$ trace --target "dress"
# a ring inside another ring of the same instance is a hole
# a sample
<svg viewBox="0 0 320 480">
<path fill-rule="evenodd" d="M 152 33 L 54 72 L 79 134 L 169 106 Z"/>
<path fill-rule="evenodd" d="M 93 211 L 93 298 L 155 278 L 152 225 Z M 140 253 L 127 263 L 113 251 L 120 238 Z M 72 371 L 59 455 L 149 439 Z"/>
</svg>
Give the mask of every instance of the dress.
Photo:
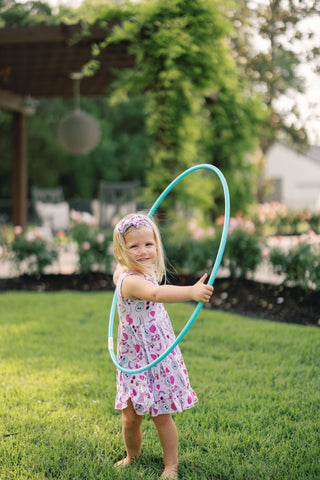
<svg viewBox="0 0 320 480">
<path fill-rule="evenodd" d="M 187 370 L 179 346 L 176 346 L 169 355 L 154 367 L 144 372 L 136 374 L 127 374 L 117 369 L 117 391 L 115 403 L 115 409 L 123 409 L 127 407 L 129 397 L 137 414 L 142 415 L 150 412 L 152 416 L 169 413 L 179 412 L 192 407 L 198 400 L 190 385 Z M 132 276 L 133 272 L 120 274 L 116 287 L 119 318 L 118 341 L 118 360 L 120 365 L 133 369 L 139 368 L 152 362 L 164 352 L 175 341 L 175 335 L 168 315 L 162 303 L 155 303 L 138 299 L 127 299 L 121 296 L 122 283 L 127 274 Z M 146 280 L 156 284 L 154 278 L 145 276 Z"/>
</svg>

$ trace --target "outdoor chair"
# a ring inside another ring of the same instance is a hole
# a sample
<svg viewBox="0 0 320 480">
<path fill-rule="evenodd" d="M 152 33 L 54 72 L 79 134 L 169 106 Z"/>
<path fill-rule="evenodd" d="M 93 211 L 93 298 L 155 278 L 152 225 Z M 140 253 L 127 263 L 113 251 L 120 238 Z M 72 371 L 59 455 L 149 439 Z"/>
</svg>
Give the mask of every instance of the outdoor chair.
<svg viewBox="0 0 320 480">
<path fill-rule="evenodd" d="M 101 180 L 99 184 L 99 191 L 98 206 L 96 214 L 99 219 L 99 224 L 100 228 L 107 228 L 112 226 L 114 220 L 127 214 L 136 211 L 138 206 L 136 199 L 140 185 L 138 181 L 126 182 L 109 182 Z"/>
<path fill-rule="evenodd" d="M 70 214 L 69 209 L 70 211 L 69 205 L 64 199 L 63 191 L 61 187 L 53 188 L 44 188 L 32 187 L 32 199 L 34 208 L 37 215 L 40 220 L 43 227 L 49 228 L 54 233 L 60 230 L 66 230 L 69 228 Z"/>
</svg>

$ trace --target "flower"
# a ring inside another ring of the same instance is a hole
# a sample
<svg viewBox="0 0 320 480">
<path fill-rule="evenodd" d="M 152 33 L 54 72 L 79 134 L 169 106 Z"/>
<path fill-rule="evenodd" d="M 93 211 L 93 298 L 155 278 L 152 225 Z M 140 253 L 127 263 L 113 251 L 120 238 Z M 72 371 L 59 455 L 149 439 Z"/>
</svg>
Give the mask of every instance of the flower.
<svg viewBox="0 0 320 480">
<path fill-rule="evenodd" d="M 86 241 L 82 243 L 82 249 L 87 251 L 88 250 L 90 249 L 90 243 L 87 241 Z"/>
<path fill-rule="evenodd" d="M 34 241 L 36 238 L 36 236 L 34 232 L 33 231 L 29 231 L 28 233 L 27 231 L 26 238 L 29 241 Z"/>
<path fill-rule="evenodd" d="M 22 226 L 18 225 L 17 225 L 15 226 L 14 226 L 13 230 L 15 235 L 18 235 L 22 234 L 23 230 Z"/>
<path fill-rule="evenodd" d="M 217 218 L 215 221 L 216 225 L 221 226 L 224 224 L 224 216 L 222 215 L 218 217 Z"/>
<path fill-rule="evenodd" d="M 104 235 L 101 233 L 97 234 L 97 235 L 96 239 L 98 243 L 103 243 L 104 241 Z"/>
</svg>

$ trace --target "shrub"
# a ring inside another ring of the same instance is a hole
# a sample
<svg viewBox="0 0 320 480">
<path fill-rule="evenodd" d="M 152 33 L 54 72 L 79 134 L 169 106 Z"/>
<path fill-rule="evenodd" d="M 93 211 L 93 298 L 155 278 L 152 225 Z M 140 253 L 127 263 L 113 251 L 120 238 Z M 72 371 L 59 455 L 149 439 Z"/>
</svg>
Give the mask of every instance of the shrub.
<svg viewBox="0 0 320 480">
<path fill-rule="evenodd" d="M 247 230 L 240 226 L 237 226 L 229 235 L 227 240 L 225 252 L 222 262 L 222 265 L 228 267 L 230 271 L 230 275 L 233 277 L 244 277 L 249 273 L 254 273 L 262 259 L 262 255 L 259 237 L 253 232 Z"/>
<path fill-rule="evenodd" d="M 278 275 L 284 275 L 285 278 L 284 283 L 291 286 L 299 286 L 305 289 L 312 288 L 318 290 L 320 289 L 320 238 L 312 231 L 305 235 L 300 236 L 298 244 L 287 252 L 285 252 L 277 248 L 272 249 L 269 255 L 269 259 L 274 271 Z"/>
<path fill-rule="evenodd" d="M 14 238 L 4 240 L 3 244 L 8 256 L 20 274 L 25 270 L 29 273 L 42 274 L 45 268 L 53 263 L 58 258 L 58 254 L 54 246 L 49 244 L 44 238 L 40 231 L 35 228 L 30 230 L 24 234 L 20 226 L 16 226 L 14 229 Z"/>
<path fill-rule="evenodd" d="M 197 275 L 203 272 L 211 269 L 218 249 L 219 240 L 218 236 L 213 238 L 206 238 L 201 240 L 197 240 L 188 238 L 179 242 L 169 241 L 164 241 L 164 246 L 167 258 L 169 259 L 169 272 L 171 263 L 178 272 Z"/>
<path fill-rule="evenodd" d="M 210 227 L 204 228 L 198 225 L 196 220 L 187 221 L 184 219 L 180 219 L 179 223 L 175 224 L 174 228 L 167 227 L 165 233 L 162 237 L 166 256 L 169 261 L 169 273 L 171 265 L 180 273 L 196 275 L 208 270 L 212 267 L 218 247 L 220 239 L 214 228 Z"/>
<path fill-rule="evenodd" d="M 179 272 L 184 273 L 199 274 L 200 272 L 207 271 L 212 268 L 218 251 L 221 237 L 222 226 L 224 222 L 224 216 L 217 217 L 215 229 L 207 230 L 198 227 L 190 222 L 186 233 L 178 239 L 176 237 L 168 235 L 169 240 L 163 242 L 167 255 L 171 262 Z M 253 273 L 262 259 L 262 251 L 259 237 L 252 222 L 239 215 L 230 219 L 229 233 L 223 258 L 221 264 L 229 269 L 232 277 L 244 277 L 249 272 Z"/>
<path fill-rule="evenodd" d="M 77 250 L 79 258 L 78 263 L 78 269 L 80 273 L 88 273 L 94 271 L 110 272 L 112 254 L 109 253 L 109 249 L 111 241 L 111 234 L 103 233 L 99 231 L 95 217 L 87 213 L 83 213 L 71 211 L 71 216 L 72 222 L 70 230 L 70 234 L 77 245 Z"/>
<path fill-rule="evenodd" d="M 320 234 L 320 211 L 317 212 L 306 209 L 302 210 L 290 210 L 284 202 L 271 202 L 255 205 L 252 209 L 251 214 L 251 218 L 257 230 L 262 234 L 266 236 L 273 235 L 298 235 L 312 230 Z"/>
</svg>

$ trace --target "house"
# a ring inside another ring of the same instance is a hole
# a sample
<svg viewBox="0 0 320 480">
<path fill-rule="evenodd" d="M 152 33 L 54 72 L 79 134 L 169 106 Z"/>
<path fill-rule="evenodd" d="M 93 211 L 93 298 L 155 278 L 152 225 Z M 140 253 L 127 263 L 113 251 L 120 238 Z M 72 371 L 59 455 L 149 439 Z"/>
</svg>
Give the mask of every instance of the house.
<svg viewBox="0 0 320 480">
<path fill-rule="evenodd" d="M 301 209 L 320 210 L 320 146 L 311 146 L 306 152 L 301 152 L 278 141 L 270 147 L 266 154 L 265 177 L 272 180 L 273 186 L 273 192 L 264 200 L 269 201 L 285 202 L 290 209 Z"/>
</svg>

